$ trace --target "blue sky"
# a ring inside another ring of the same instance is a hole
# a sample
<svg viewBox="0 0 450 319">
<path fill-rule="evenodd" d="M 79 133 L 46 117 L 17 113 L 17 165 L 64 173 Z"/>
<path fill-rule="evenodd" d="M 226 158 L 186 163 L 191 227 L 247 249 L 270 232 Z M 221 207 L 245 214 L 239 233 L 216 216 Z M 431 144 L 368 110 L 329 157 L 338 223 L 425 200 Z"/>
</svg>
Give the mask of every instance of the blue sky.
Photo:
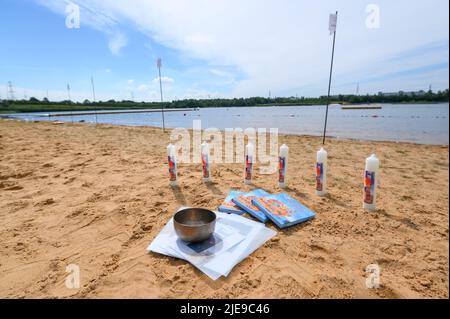
<svg viewBox="0 0 450 319">
<path fill-rule="evenodd" d="M 73 100 L 92 99 L 90 77 L 94 77 L 98 99 L 130 99 L 132 94 L 136 100 L 155 101 L 159 99 L 156 60 L 160 56 L 163 61 L 162 77 L 165 99 L 264 96 L 271 90 L 273 96 L 318 96 L 326 93 L 332 37 L 328 34 L 328 14 L 339 10 L 336 44 L 335 64 L 332 93 L 354 93 L 358 82 L 361 94 L 389 91 L 426 89 L 431 84 L 434 90 L 448 88 L 449 21 L 448 16 L 448 1 L 441 0 L 421 1 L 319 1 L 271 1 L 199 0 L 192 1 L 158 0 L 83 0 L 71 1 L 80 8 L 80 28 L 67 28 L 66 23 L 68 0 L 1 0 L 0 98 L 5 98 L 7 81 L 13 82 L 16 97 L 32 96 L 43 98 L 48 94 L 51 100 L 61 100 L 67 98 L 66 84 L 70 83 Z M 379 24 L 368 26 L 367 21 L 373 17 L 378 18 Z M 378 11 L 374 12 L 370 4 L 375 4 Z"/>
</svg>

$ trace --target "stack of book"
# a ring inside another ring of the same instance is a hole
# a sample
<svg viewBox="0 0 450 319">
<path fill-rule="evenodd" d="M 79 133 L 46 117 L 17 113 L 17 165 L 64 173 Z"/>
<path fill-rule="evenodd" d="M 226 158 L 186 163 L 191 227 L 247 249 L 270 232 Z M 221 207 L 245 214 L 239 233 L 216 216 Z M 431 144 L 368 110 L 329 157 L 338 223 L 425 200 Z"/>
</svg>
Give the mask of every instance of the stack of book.
<svg viewBox="0 0 450 319">
<path fill-rule="evenodd" d="M 264 223 L 269 219 L 280 228 L 284 228 L 298 224 L 309 220 L 315 217 L 315 213 L 305 206 L 286 194 L 280 194 L 272 195 L 261 189 L 257 189 L 248 193 L 233 191 L 232 190 L 218 210 L 222 212 L 240 214 L 247 213 L 259 221 Z"/>
</svg>

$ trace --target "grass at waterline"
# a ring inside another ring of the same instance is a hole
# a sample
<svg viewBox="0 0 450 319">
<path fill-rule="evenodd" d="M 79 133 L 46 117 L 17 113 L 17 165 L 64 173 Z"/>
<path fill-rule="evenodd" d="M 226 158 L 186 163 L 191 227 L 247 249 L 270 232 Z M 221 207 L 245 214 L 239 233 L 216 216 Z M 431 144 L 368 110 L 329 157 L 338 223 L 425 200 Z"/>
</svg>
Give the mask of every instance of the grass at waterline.
<svg viewBox="0 0 450 319">
<path fill-rule="evenodd" d="M 46 112 L 67 111 L 121 110 L 128 109 L 158 109 L 163 107 L 172 109 L 181 108 L 235 107 L 285 106 L 325 105 L 328 102 L 326 96 L 312 98 L 308 97 L 280 97 L 272 98 L 256 97 L 224 99 L 220 98 L 210 99 L 192 99 L 176 100 L 168 102 L 152 102 L 118 101 L 112 100 L 106 101 L 90 102 L 88 99 L 81 103 L 67 100 L 58 102 L 52 102 L 46 99 L 41 101 L 35 98 L 30 98 L 30 100 L 0 101 L 0 113 Z M 445 91 L 431 92 L 420 95 L 409 95 L 405 94 L 391 95 L 387 96 L 378 94 L 374 95 L 336 95 L 331 97 L 329 103 L 332 104 L 356 104 L 379 103 L 408 104 L 416 104 L 441 103 L 449 101 L 449 92 L 447 88 Z"/>
<path fill-rule="evenodd" d="M 68 105 L 62 104 L 40 105 L 17 105 L 13 104 L 8 106 L 0 106 L 0 114 L 26 113 L 39 112 L 54 112 L 77 111 L 84 111 L 107 110 L 112 110 L 135 109 L 156 109 L 160 106 L 148 105 L 143 105 L 139 104 L 133 105 L 122 105 L 122 104 L 115 106 L 98 106 L 78 104 Z"/>
</svg>

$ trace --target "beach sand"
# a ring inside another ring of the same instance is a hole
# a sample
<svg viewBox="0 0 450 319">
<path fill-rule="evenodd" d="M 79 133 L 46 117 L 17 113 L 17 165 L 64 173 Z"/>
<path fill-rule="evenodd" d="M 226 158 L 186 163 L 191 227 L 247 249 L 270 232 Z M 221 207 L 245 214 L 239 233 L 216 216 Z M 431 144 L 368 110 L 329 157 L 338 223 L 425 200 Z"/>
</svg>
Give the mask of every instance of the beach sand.
<svg viewBox="0 0 450 319">
<path fill-rule="evenodd" d="M 243 164 L 213 165 L 213 185 L 204 185 L 199 164 L 180 164 L 179 169 L 179 190 L 169 188 L 165 148 L 169 141 L 169 133 L 164 134 L 158 128 L 69 123 L 56 125 L 48 122 L 23 122 L 0 119 L 0 297 L 7 298 L 130 298 L 443 298 L 448 298 L 449 281 L 449 146 L 418 145 L 403 143 L 358 141 L 330 139 L 326 146 L 329 155 L 328 196 L 323 199 L 315 195 L 314 161 L 322 139 L 315 137 L 281 136 L 280 141 L 290 146 L 289 186 L 287 193 L 315 211 L 317 215 L 314 220 L 279 232 L 275 237 L 234 268 L 228 278 L 213 281 L 185 261 L 147 252 L 147 247 L 180 205 L 217 209 L 230 189 L 250 190 L 258 186 L 270 192 L 279 192 L 276 175 L 255 175 L 254 186 L 243 185 Z M 362 187 L 365 158 L 375 151 L 381 162 L 377 212 L 367 212 L 362 209 Z M 68 289 L 65 284 L 66 267 L 71 264 L 79 265 L 81 273 L 81 289 Z M 379 289 L 367 289 L 366 284 L 366 267 L 371 264 L 380 265 L 380 285 Z"/>
</svg>

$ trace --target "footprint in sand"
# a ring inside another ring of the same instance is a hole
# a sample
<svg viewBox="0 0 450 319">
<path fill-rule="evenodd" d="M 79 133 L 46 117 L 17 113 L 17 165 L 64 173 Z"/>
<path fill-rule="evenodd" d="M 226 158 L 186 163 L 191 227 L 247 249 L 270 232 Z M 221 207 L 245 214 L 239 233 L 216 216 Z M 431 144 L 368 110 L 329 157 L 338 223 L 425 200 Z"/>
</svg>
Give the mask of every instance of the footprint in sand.
<svg viewBox="0 0 450 319">
<path fill-rule="evenodd" d="M 53 198 L 49 198 L 35 204 L 34 206 L 45 206 L 54 204 L 55 202 Z"/>
<path fill-rule="evenodd" d="M 24 188 L 16 183 L 17 182 L 11 181 L 3 181 L 1 182 L 0 183 L 0 189 L 3 189 L 7 191 L 20 190 Z"/>
<path fill-rule="evenodd" d="M 73 180 L 74 182 L 76 178 L 74 177 L 72 177 L 68 179 L 63 183 L 65 185 L 73 182 Z"/>
</svg>

